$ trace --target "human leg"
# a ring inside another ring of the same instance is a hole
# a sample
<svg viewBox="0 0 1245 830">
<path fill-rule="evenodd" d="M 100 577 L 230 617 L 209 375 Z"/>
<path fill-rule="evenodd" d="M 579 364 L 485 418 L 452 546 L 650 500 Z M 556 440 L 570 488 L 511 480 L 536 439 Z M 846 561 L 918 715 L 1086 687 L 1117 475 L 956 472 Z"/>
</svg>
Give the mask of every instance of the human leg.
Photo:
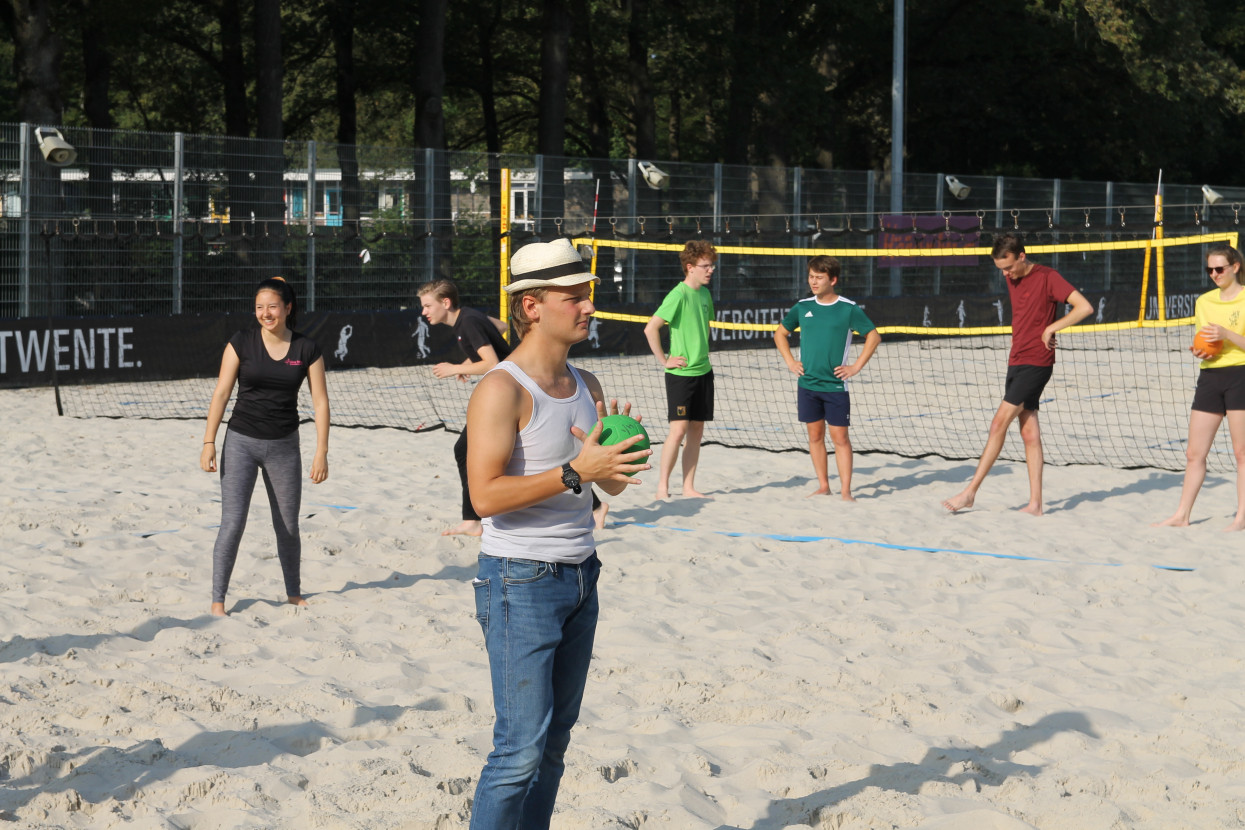
<svg viewBox="0 0 1245 830">
<path fill-rule="evenodd" d="M 1186 466 L 1179 505 L 1175 513 L 1167 519 L 1154 525 L 1180 527 L 1189 526 L 1192 509 L 1205 477 L 1209 452 L 1215 436 L 1224 416 L 1217 413 L 1193 410 L 1190 416 L 1188 439 L 1186 451 Z"/>
<path fill-rule="evenodd" d="M 830 494 L 830 486 L 828 478 L 828 456 L 825 444 L 825 422 L 820 419 L 806 424 L 810 457 L 818 482 L 818 489 L 808 495 L 813 496 Z"/>
<path fill-rule="evenodd" d="M 595 488 L 591 490 L 592 496 L 592 513 L 594 517 L 594 521 L 595 529 L 600 530 L 604 529 L 606 519 L 609 509 L 609 503 L 603 502 L 596 493 Z"/>
<path fill-rule="evenodd" d="M 301 593 L 301 540 L 299 531 L 298 514 L 301 506 L 302 468 L 298 434 L 296 432 L 286 438 L 266 441 L 262 467 L 263 478 L 269 501 L 279 560 L 282 569 L 287 599 L 291 604 L 306 605 Z"/>
<path fill-rule="evenodd" d="M 689 421 L 685 420 L 671 420 L 669 424 L 669 433 L 663 445 L 659 469 L 659 480 L 657 486 L 656 498 L 663 499 L 669 496 L 669 479 L 679 455 L 679 449 L 687 433 Z"/>
<path fill-rule="evenodd" d="M 1228 410 L 1227 415 L 1237 473 L 1237 510 L 1233 522 L 1224 530 L 1229 531 L 1245 530 L 1245 410 Z"/>
<path fill-rule="evenodd" d="M 1042 489 L 1044 458 L 1038 414 L 1036 410 L 1025 409 L 1018 415 L 1020 432 L 1024 447 L 1026 465 L 1030 488 L 1030 498 L 1028 504 L 1020 510 L 1035 515 L 1041 515 L 1043 511 Z"/>
<path fill-rule="evenodd" d="M 686 441 L 683 451 L 683 460 L 682 465 L 683 481 L 682 494 L 686 497 L 706 498 L 706 494 L 697 491 L 694 486 L 694 482 L 705 426 L 704 421 L 688 421 Z"/>
<path fill-rule="evenodd" d="M 986 444 L 972 479 L 968 485 L 958 494 L 942 503 L 947 510 L 953 512 L 971 507 L 975 500 L 975 495 L 1001 452 L 1006 438 L 1007 430 L 1023 409 L 1023 404 L 1012 404 L 1003 400 L 991 421 Z"/>
<path fill-rule="evenodd" d="M 460 434 L 454 446 L 454 454 L 461 484 L 461 522 L 454 527 L 441 531 L 443 536 L 460 534 L 464 535 L 477 536 L 482 534 L 481 519 L 471 502 L 467 474 L 467 434 L 465 428 Z"/>
<path fill-rule="evenodd" d="M 579 713 L 597 619 L 596 582 L 600 567 L 595 555 L 577 567 L 481 555 L 476 583 L 476 613 L 484 633 L 489 660 L 495 710 L 494 745 L 479 778 L 472 809 L 471 827 L 477 830 L 547 828 L 563 769 L 563 758 L 571 729 Z"/>
<path fill-rule="evenodd" d="M 213 550 L 212 613 L 218 616 L 225 616 L 224 603 L 241 539 L 246 526 L 249 507 L 259 467 L 259 461 L 252 452 L 255 440 L 227 431 L 219 463 L 222 502 L 220 526 Z"/>
<path fill-rule="evenodd" d="M 836 466 L 841 485 L 841 498 L 846 501 L 856 501 L 851 494 L 851 484 L 853 468 L 853 453 L 849 435 L 849 428 L 845 426 L 832 426 L 830 428 L 831 440 L 835 448 L 835 454 Z"/>
</svg>

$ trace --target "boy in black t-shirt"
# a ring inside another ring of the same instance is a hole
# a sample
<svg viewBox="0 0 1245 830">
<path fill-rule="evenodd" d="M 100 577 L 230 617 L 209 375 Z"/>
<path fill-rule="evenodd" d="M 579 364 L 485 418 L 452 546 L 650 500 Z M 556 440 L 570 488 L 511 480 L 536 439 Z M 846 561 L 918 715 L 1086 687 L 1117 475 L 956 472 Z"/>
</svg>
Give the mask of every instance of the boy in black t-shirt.
<svg viewBox="0 0 1245 830">
<path fill-rule="evenodd" d="M 433 366 L 433 375 L 440 379 L 455 378 L 466 383 L 469 375 L 483 375 L 507 357 L 511 349 L 502 335 L 506 325 L 472 308 L 460 308 L 458 291 L 454 283 L 447 279 L 439 279 L 422 285 L 418 293 L 423 315 L 431 325 L 443 324 L 452 326 L 459 346 L 467 357 L 463 363 L 442 362 Z M 454 449 L 462 487 L 462 520 L 460 524 L 444 531 L 442 535 L 461 534 L 479 536 L 483 532 L 480 518 L 471 503 L 466 474 L 466 429 L 460 433 Z"/>
</svg>

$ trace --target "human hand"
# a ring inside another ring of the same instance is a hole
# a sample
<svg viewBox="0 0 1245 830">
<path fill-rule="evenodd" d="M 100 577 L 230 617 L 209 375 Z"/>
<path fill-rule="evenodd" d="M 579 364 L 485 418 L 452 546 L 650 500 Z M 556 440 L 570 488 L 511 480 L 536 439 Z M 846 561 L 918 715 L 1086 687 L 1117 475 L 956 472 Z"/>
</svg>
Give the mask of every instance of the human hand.
<svg viewBox="0 0 1245 830">
<path fill-rule="evenodd" d="M 446 362 L 433 365 L 432 369 L 434 376 L 439 379 L 444 379 L 452 376 L 458 374 L 454 365 Z"/>
<path fill-rule="evenodd" d="M 854 376 L 859 373 L 859 368 L 854 365 L 841 365 L 834 368 L 833 372 L 836 377 L 841 380 L 845 380 Z"/>
<path fill-rule="evenodd" d="M 210 473 L 217 470 L 215 447 L 213 442 L 204 442 L 201 452 L 200 465 L 202 470 Z"/>
<path fill-rule="evenodd" d="M 310 477 L 313 483 L 318 484 L 327 479 L 328 475 L 328 470 L 327 451 L 323 452 L 317 451 L 313 459 L 310 471 Z"/>
<path fill-rule="evenodd" d="M 640 462 L 653 454 L 651 449 L 631 451 L 631 447 L 643 439 L 644 435 L 634 435 L 616 444 L 604 446 L 599 443 L 602 419 L 608 414 L 612 415 L 623 414 L 641 421 L 641 416 L 630 416 L 631 403 L 624 403 L 620 409 L 617 399 L 611 399 L 608 410 L 602 401 L 596 401 L 598 420 L 589 434 L 576 427 L 571 428 L 572 435 L 584 442 L 580 452 L 571 464 L 584 483 L 609 480 L 630 484 L 643 483 L 633 477 L 636 472 L 652 469 L 650 464 Z"/>
<path fill-rule="evenodd" d="M 792 359 L 785 362 L 786 363 L 788 370 L 798 376 L 803 376 L 804 372 L 803 362 Z"/>
<path fill-rule="evenodd" d="M 677 368 L 682 368 L 687 366 L 687 360 L 684 356 L 671 355 L 664 361 L 663 366 L 668 369 Z"/>
</svg>

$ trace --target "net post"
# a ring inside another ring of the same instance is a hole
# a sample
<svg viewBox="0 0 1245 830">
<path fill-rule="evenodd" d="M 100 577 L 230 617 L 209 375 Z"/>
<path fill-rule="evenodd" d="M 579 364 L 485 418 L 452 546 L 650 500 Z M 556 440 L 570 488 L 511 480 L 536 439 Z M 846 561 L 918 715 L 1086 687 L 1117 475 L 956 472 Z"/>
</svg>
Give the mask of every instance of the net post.
<svg viewBox="0 0 1245 830">
<path fill-rule="evenodd" d="M 499 251 L 500 255 L 499 272 L 499 318 L 508 325 L 504 336 L 508 343 L 510 339 L 509 324 L 509 305 L 506 299 L 505 287 L 509 284 L 509 263 L 511 243 L 510 233 L 511 229 L 510 217 L 511 203 L 511 168 L 502 167 L 500 171 L 500 228 Z"/>
<path fill-rule="evenodd" d="M 1158 305 L 1158 320 L 1163 321 L 1167 320 L 1165 304 L 1165 263 L 1164 248 L 1162 244 L 1163 236 L 1163 229 L 1162 225 L 1163 217 L 1162 188 L 1161 181 L 1155 196 L 1155 220 L 1154 238 L 1157 248 L 1155 252 L 1156 264 L 1156 286 Z"/>
</svg>

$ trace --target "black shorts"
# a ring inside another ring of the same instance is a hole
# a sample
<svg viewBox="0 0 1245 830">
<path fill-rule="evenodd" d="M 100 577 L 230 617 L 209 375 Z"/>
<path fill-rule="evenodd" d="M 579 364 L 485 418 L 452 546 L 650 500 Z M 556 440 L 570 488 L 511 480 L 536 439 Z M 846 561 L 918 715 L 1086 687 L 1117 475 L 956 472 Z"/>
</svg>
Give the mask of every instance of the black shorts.
<svg viewBox="0 0 1245 830">
<path fill-rule="evenodd" d="M 833 427 L 850 427 L 850 397 L 848 391 L 824 392 L 811 390 L 798 386 L 797 411 L 799 421 L 806 424 L 824 421 Z"/>
<path fill-rule="evenodd" d="M 1053 373 L 1053 366 L 1014 365 L 1008 367 L 1005 384 L 1004 401 L 1012 405 L 1022 405 L 1025 410 L 1038 411 L 1042 394 Z"/>
<path fill-rule="evenodd" d="M 1197 383 L 1192 404 L 1192 410 L 1222 415 L 1228 411 L 1245 410 L 1245 365 L 1219 368 L 1210 368 L 1201 370 Z"/>
<path fill-rule="evenodd" d="M 668 404 L 668 421 L 685 420 L 708 422 L 713 420 L 714 412 L 714 375 L 711 369 L 707 374 L 696 376 L 684 376 L 666 372 L 665 379 Z"/>
</svg>

